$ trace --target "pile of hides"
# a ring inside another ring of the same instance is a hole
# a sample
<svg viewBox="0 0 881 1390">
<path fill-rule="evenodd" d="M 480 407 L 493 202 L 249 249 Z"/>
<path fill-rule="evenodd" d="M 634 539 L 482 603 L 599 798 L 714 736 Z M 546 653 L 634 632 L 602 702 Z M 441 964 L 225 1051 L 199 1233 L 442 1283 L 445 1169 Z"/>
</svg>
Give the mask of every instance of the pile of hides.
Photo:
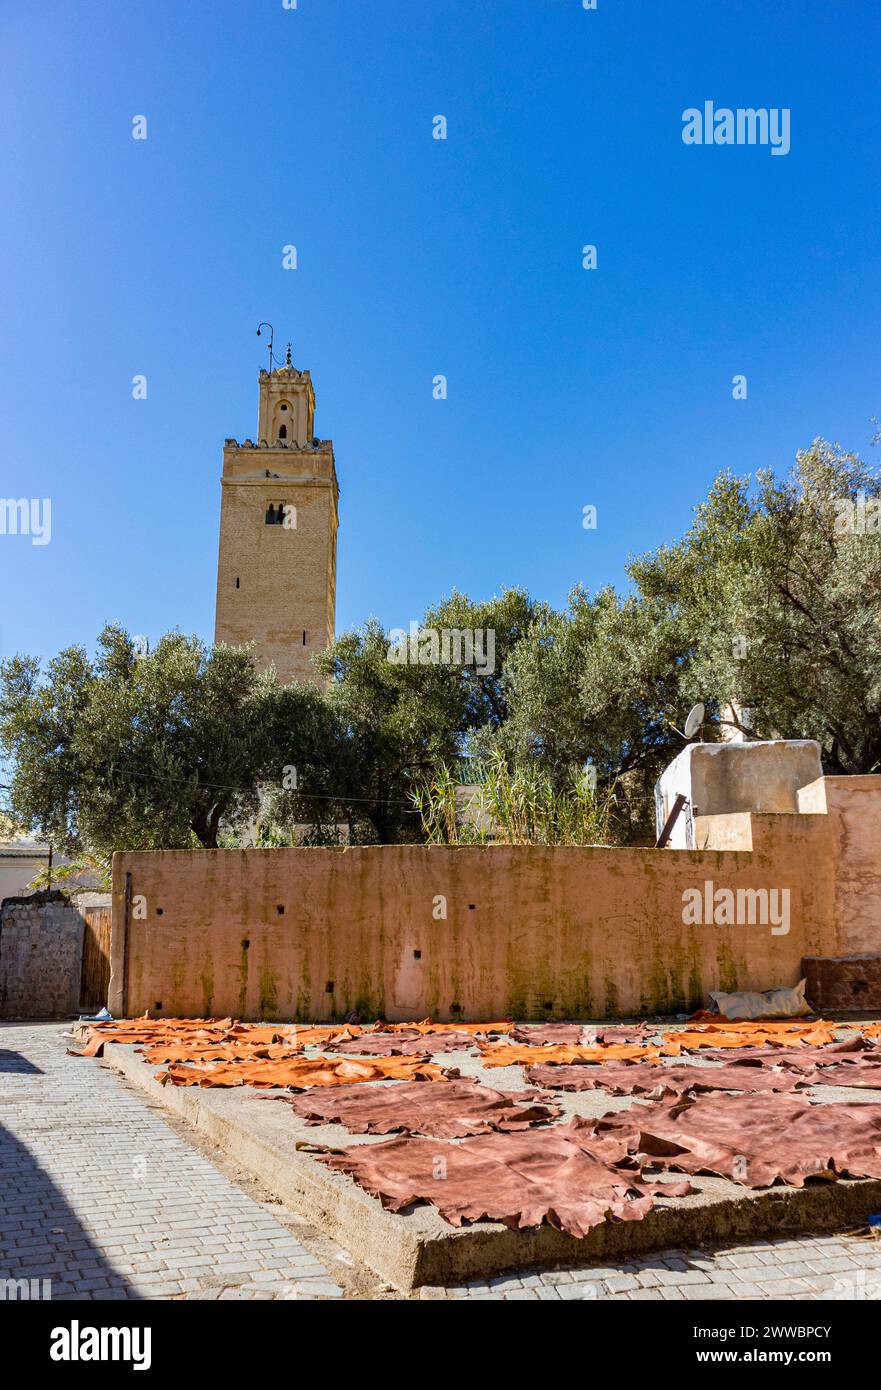
<svg viewBox="0 0 881 1390">
<path fill-rule="evenodd" d="M 198 1086 L 203 1088 L 247 1086 L 301 1089 L 314 1086 L 335 1086 L 358 1082 L 393 1080 L 441 1081 L 456 1073 L 419 1058 L 396 1057 L 368 1059 L 322 1057 L 297 1057 L 283 1061 L 261 1060 L 226 1063 L 171 1063 L 165 1071 L 157 1073 L 156 1079 L 162 1083 L 178 1086 Z"/>
<path fill-rule="evenodd" d="M 278 1097 L 311 1125 L 339 1123 L 352 1133 L 367 1134 L 407 1133 L 451 1139 L 493 1132 L 512 1132 L 555 1119 L 560 1115 L 560 1106 L 535 1103 L 541 1096 L 533 1089 L 513 1092 L 497 1091 L 474 1080 L 449 1080 L 445 1085 L 426 1086 L 419 1082 L 383 1087 L 358 1087 L 323 1095 L 315 1094 L 293 1097 Z"/>
<path fill-rule="evenodd" d="M 576 1023 L 556 1023 L 514 1026 L 511 1036 L 515 1042 L 533 1045 L 556 1044 L 572 1044 L 584 1046 L 613 1043 L 634 1043 L 643 1042 L 654 1035 L 655 1030 L 644 1021 L 635 1024 L 617 1025 L 584 1025 Z"/>
<path fill-rule="evenodd" d="M 720 1067 L 634 1063 L 618 1065 L 531 1066 L 526 1068 L 526 1077 L 533 1085 L 571 1091 L 603 1090 L 615 1095 L 633 1095 L 659 1099 L 688 1092 L 724 1091 L 785 1092 L 812 1084 L 809 1080 L 795 1072 L 774 1068 L 724 1066 Z"/>
<path fill-rule="evenodd" d="M 652 1209 L 656 1196 L 678 1197 L 693 1191 L 687 1182 L 646 1182 L 636 1167 L 627 1170 L 601 1161 L 572 1124 L 519 1133 L 483 1135 L 454 1143 L 422 1138 L 401 1138 L 374 1145 L 360 1145 L 341 1153 L 320 1154 L 320 1160 L 333 1170 L 349 1174 L 366 1192 L 378 1197 L 385 1208 L 396 1212 L 416 1201 L 430 1202 L 447 1222 L 458 1227 L 465 1221 L 495 1220 L 515 1230 L 547 1224 L 578 1238 L 606 1220 L 640 1220 Z"/>
<path fill-rule="evenodd" d="M 694 1174 L 710 1173 L 756 1189 L 778 1183 L 802 1188 L 807 1177 L 881 1178 L 881 1104 L 812 1104 L 803 1097 L 747 1094 L 738 1096 L 711 1095 L 685 1096 L 673 1103 L 638 1104 L 626 1110 L 593 1119 L 578 1117 L 571 1122 L 584 1132 L 588 1144 L 612 1163 L 644 1155 L 653 1167 Z"/>
<path fill-rule="evenodd" d="M 597 1063 L 611 1061 L 632 1061 L 657 1058 L 667 1050 L 656 1047 L 614 1043 L 605 1045 L 581 1046 L 573 1044 L 541 1045 L 532 1046 L 513 1043 L 489 1043 L 479 1042 L 482 1064 L 489 1068 L 525 1064 L 570 1065 L 580 1063 Z"/>
<path fill-rule="evenodd" d="M 327 1044 L 327 1050 L 335 1053 L 377 1056 L 409 1056 L 443 1052 L 471 1050 L 475 1044 L 472 1034 L 452 1030 L 439 1032 L 430 1037 L 414 1029 L 401 1029 L 394 1032 L 373 1031 L 351 1038 L 338 1038 Z"/>
</svg>

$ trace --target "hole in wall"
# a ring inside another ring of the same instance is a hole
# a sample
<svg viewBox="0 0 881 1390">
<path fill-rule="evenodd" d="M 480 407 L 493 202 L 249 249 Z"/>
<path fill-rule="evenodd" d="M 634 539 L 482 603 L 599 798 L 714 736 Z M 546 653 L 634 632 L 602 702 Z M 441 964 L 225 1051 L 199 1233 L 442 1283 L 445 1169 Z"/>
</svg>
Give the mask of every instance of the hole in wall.
<svg viewBox="0 0 881 1390">
<path fill-rule="evenodd" d="M 161 1010 L 163 1007 L 162 1001 L 155 1001 L 154 1006 L 154 1010 Z"/>
<path fill-rule="evenodd" d="M 236 590 L 240 588 L 240 581 L 239 577 L 237 577 L 235 583 Z"/>
<path fill-rule="evenodd" d="M 462 1013 L 462 1006 L 457 1002 L 455 1002 L 450 1004 L 450 1013 Z"/>
<path fill-rule="evenodd" d="M 276 911 L 278 915 L 284 915 L 285 911 L 284 905 L 277 905 Z"/>
<path fill-rule="evenodd" d="M 250 946 L 250 939 L 243 939 L 241 943 L 242 949 L 248 950 Z"/>
<path fill-rule="evenodd" d="M 420 960 L 422 956 L 422 953 L 420 949 L 414 949 L 413 954 L 414 959 Z"/>
<path fill-rule="evenodd" d="M 468 910 L 475 910 L 476 906 L 475 904 L 468 904 Z"/>
<path fill-rule="evenodd" d="M 156 915 L 158 916 L 162 916 L 164 912 L 163 908 L 160 907 L 156 909 Z"/>
<path fill-rule="evenodd" d="M 325 988 L 325 993 L 330 994 L 334 993 L 335 986 L 334 981 L 327 981 Z"/>
</svg>

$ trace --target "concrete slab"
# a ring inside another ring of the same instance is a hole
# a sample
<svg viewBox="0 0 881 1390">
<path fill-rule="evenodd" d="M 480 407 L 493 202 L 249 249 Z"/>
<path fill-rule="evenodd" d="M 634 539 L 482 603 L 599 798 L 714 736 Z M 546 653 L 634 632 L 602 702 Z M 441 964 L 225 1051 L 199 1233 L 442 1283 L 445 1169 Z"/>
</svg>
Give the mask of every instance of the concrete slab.
<svg viewBox="0 0 881 1390">
<path fill-rule="evenodd" d="M 697 1190 L 692 1197 L 660 1200 L 642 1222 L 607 1222 L 579 1240 L 546 1226 L 515 1232 L 495 1222 L 480 1222 L 456 1230 L 427 1205 L 415 1205 L 398 1214 L 386 1211 L 346 1175 L 331 1172 L 300 1144 L 345 1148 L 355 1144 L 383 1142 L 387 1136 L 351 1135 L 339 1125 L 309 1126 L 287 1106 L 265 1099 L 284 1090 L 257 1092 L 250 1088 L 206 1089 L 163 1086 L 154 1079 L 157 1069 L 129 1044 L 107 1044 L 104 1059 L 155 1103 L 175 1112 L 277 1194 L 279 1198 L 350 1251 L 354 1257 L 402 1292 L 424 1285 L 452 1284 L 531 1266 L 627 1262 L 632 1256 L 670 1247 L 701 1247 L 709 1243 L 840 1228 L 860 1224 L 881 1206 L 881 1180 L 843 1181 L 752 1192 L 718 1177 L 693 1178 Z M 485 1069 L 469 1052 L 439 1055 L 436 1060 L 500 1089 L 515 1090 L 525 1087 L 521 1067 Z M 635 1101 L 598 1092 L 558 1093 L 564 1120 L 571 1114 L 597 1115 L 629 1107 Z M 818 1087 L 803 1093 L 824 1101 L 881 1101 L 881 1092 Z"/>
</svg>

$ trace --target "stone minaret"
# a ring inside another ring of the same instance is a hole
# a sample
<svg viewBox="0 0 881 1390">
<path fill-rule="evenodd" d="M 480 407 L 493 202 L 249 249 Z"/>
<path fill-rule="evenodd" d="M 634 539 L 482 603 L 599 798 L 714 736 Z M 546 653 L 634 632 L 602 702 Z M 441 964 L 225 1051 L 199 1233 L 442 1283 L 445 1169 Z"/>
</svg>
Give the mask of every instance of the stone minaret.
<svg viewBox="0 0 881 1390">
<path fill-rule="evenodd" d="M 273 662 L 283 683 L 321 680 L 311 665 L 312 654 L 327 647 L 334 637 L 338 490 L 332 441 L 313 438 L 314 393 L 309 372 L 293 368 L 289 344 L 284 368 L 259 373 L 258 443 L 228 439 L 224 446 L 215 641 L 235 645 L 256 642 L 255 657 L 260 670 Z"/>
</svg>

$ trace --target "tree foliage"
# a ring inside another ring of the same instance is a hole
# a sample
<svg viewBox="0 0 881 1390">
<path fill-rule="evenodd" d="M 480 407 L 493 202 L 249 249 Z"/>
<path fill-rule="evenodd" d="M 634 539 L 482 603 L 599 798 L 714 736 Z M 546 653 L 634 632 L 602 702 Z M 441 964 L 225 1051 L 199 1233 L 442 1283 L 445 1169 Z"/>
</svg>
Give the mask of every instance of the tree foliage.
<svg viewBox="0 0 881 1390">
<path fill-rule="evenodd" d="M 690 686 L 715 700 L 722 722 L 744 729 L 749 737 L 817 738 L 822 744 L 824 768 L 831 773 L 870 773 L 881 768 L 881 494 L 878 473 L 838 447 L 817 439 L 809 449 L 798 454 L 793 472 L 783 481 L 764 471 L 754 481 L 721 475 L 696 513 L 695 523 L 682 541 L 634 564 L 630 571 L 644 600 L 662 604 L 690 635 Z"/>
<path fill-rule="evenodd" d="M 448 783 L 467 757 L 487 758 L 517 786 L 540 785 L 551 799 L 567 794 L 579 769 L 590 763 L 611 818 L 603 832 L 619 840 L 645 842 L 653 833 L 653 782 L 683 744 L 675 728 L 698 699 L 708 706 L 703 738 L 719 738 L 728 724 L 752 738 L 816 737 L 828 772 L 863 773 L 881 770 L 881 482 L 876 471 L 836 446 L 817 439 L 786 478 L 718 476 L 682 539 L 628 564 L 629 592 L 574 590 L 561 612 L 515 588 L 481 604 L 455 591 L 427 613 L 407 660 L 375 619 L 340 637 L 315 659 L 321 685 L 280 687 L 273 672 L 257 675 L 249 648 L 206 647 L 174 632 L 143 658 L 121 627 L 105 628 L 94 659 L 73 646 L 41 668 L 30 656 L 15 657 L 0 668 L 0 742 L 13 768 L 9 807 L 15 819 L 71 852 L 218 844 L 218 835 L 257 820 L 261 843 L 393 842 L 424 839 L 426 831 L 413 800 L 416 789 Z M 492 633 L 493 661 L 438 661 L 438 633 Z"/>
<path fill-rule="evenodd" d="M 466 631 L 492 632 L 495 661 L 478 665 L 389 660 L 390 637 L 375 619 L 339 638 L 314 661 L 329 683 L 321 717 L 321 735 L 310 750 L 308 765 L 298 769 L 298 790 L 285 793 L 276 789 L 270 804 L 272 817 L 288 825 L 305 822 L 312 825 L 316 841 L 335 838 L 337 824 L 343 824 L 350 843 L 409 841 L 423 838 L 413 803 L 412 790 L 442 766 L 467 754 L 469 736 L 477 729 L 498 727 L 508 715 L 503 665 L 531 625 L 538 607 L 521 590 L 509 590 L 500 597 L 478 605 L 456 592 L 426 614 L 420 626 L 421 632 Z"/>
<path fill-rule="evenodd" d="M 152 652 L 141 657 L 129 636 L 118 626 L 108 626 L 100 635 L 97 655 L 91 662 L 82 648 L 72 647 L 50 662 L 44 680 L 33 657 L 15 657 L 0 668 L 0 739 L 13 763 L 10 804 L 14 816 L 69 852 L 184 847 L 194 843 L 215 848 L 221 822 L 238 823 L 257 811 L 257 785 L 271 762 L 268 713 L 278 689 L 274 677 L 255 675 L 249 650 L 219 646 L 209 651 L 196 639 L 173 633 L 163 638 Z"/>
<path fill-rule="evenodd" d="M 616 835 L 625 840 L 651 835 L 653 781 L 682 744 L 668 721 L 678 714 L 688 682 L 688 652 L 681 625 L 665 604 L 644 601 L 633 595 L 621 598 L 609 587 L 592 596 L 579 587 L 571 594 L 566 612 L 545 612 L 512 654 L 506 669 L 510 715 L 490 741 L 503 750 L 513 765 L 538 761 L 560 789 L 570 779 L 572 766 L 593 764 L 600 788 L 616 785 Z"/>
</svg>

